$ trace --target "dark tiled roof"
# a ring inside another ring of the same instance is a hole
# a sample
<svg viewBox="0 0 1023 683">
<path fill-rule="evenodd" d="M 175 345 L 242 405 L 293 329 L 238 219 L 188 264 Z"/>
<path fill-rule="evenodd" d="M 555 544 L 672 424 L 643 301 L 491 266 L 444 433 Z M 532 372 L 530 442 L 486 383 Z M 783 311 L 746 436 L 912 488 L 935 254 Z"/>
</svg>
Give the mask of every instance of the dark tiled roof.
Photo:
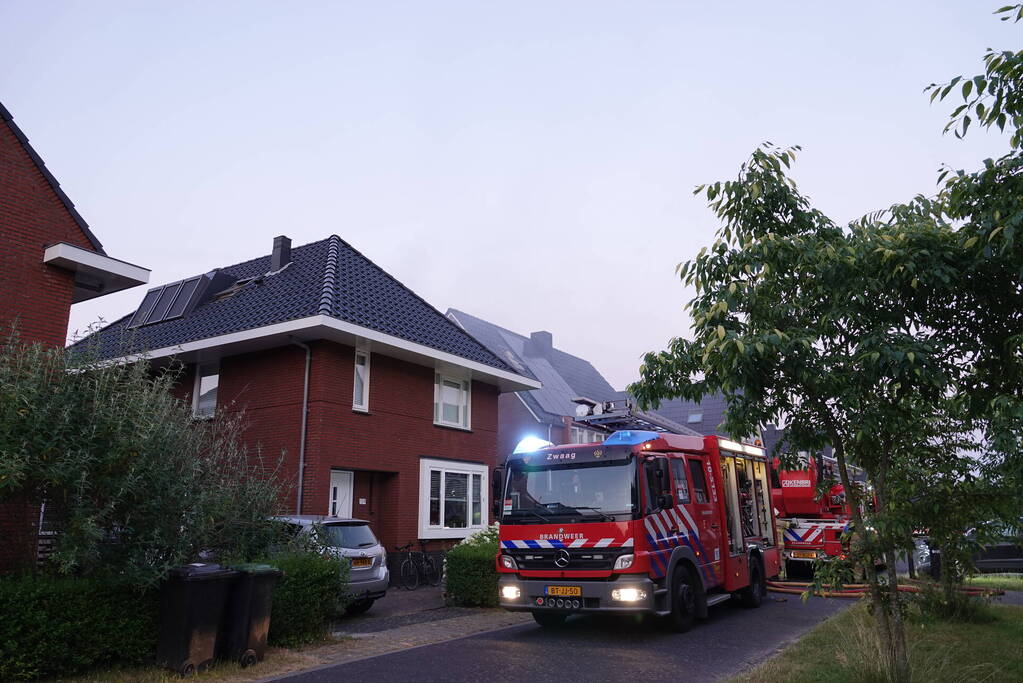
<svg viewBox="0 0 1023 683">
<path fill-rule="evenodd" d="M 657 408 L 651 411 L 705 435 L 725 435 L 721 425 L 724 421 L 727 405 L 723 397 L 716 395 L 705 396 L 701 402 L 693 402 L 680 399 L 663 400 Z M 618 398 L 628 398 L 627 392 L 620 392 Z"/>
<path fill-rule="evenodd" d="M 455 309 L 448 309 L 448 315 L 458 322 L 468 333 L 480 341 L 496 355 L 522 374 L 538 379 L 542 384 L 542 388 L 518 393 L 538 416 L 555 419 L 565 416 L 574 416 L 576 404 L 572 403 L 571 398 L 582 396 L 600 401 L 612 400 L 617 393 L 603 377 L 588 361 L 554 348 L 544 355 L 528 353 L 529 338 Z"/>
<path fill-rule="evenodd" d="M 318 315 L 326 315 L 506 371 L 514 370 L 430 305 L 340 238 L 333 235 L 327 239 L 291 249 L 292 262 L 280 271 L 239 289 L 234 295 L 201 304 L 186 316 L 127 330 L 130 314 L 76 344 L 95 343 L 100 357 L 109 358 L 161 348 Z M 267 255 L 218 270 L 238 280 L 263 276 L 271 270 L 271 256 Z"/>
<path fill-rule="evenodd" d="M 102 245 L 98 239 L 90 229 L 86 221 L 78 212 L 70 199 L 61 188 L 59 183 L 48 169 L 42 159 L 29 143 L 29 139 L 14 122 L 13 117 L 7 109 L 0 102 L 0 118 L 9 128 L 18 140 L 61 202 L 97 252 L 106 255 Z"/>
</svg>

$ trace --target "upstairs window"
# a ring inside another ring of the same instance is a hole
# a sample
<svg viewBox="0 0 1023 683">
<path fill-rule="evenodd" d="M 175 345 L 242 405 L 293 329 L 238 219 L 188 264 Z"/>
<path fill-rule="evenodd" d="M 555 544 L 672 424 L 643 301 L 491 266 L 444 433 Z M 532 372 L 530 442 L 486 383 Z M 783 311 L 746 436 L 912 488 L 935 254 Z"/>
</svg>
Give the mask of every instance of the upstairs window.
<svg viewBox="0 0 1023 683">
<path fill-rule="evenodd" d="M 690 412 L 688 415 L 687 422 L 691 424 L 698 423 L 702 423 L 703 419 L 703 412 L 701 411 L 699 412 Z"/>
<path fill-rule="evenodd" d="M 438 373 L 435 378 L 434 424 L 466 429 L 470 429 L 470 413 L 471 385 L 469 381 L 443 375 Z"/>
<path fill-rule="evenodd" d="M 196 374 L 193 395 L 193 413 L 195 417 L 212 417 L 216 411 L 219 380 L 219 363 L 199 364 Z"/>
<path fill-rule="evenodd" d="M 355 351 L 354 374 L 353 410 L 368 411 L 368 401 L 370 374 L 370 357 L 368 352 L 360 351 Z"/>
</svg>

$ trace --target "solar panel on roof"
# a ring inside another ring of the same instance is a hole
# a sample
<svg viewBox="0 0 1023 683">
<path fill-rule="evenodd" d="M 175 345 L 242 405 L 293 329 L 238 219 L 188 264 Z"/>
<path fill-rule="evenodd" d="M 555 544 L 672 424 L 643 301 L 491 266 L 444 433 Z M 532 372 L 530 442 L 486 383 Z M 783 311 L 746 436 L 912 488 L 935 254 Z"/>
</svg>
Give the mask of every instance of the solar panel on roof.
<svg viewBox="0 0 1023 683">
<path fill-rule="evenodd" d="M 139 308 L 128 323 L 129 328 L 152 324 L 179 317 L 189 312 L 199 304 L 201 299 L 214 282 L 218 286 L 224 286 L 233 281 L 232 277 L 221 273 L 212 272 L 207 274 L 168 284 L 148 291 Z"/>
<path fill-rule="evenodd" d="M 161 287 L 148 291 L 139 307 L 129 322 L 128 327 L 135 327 L 142 324 L 148 314 L 152 309 L 159 295 L 163 288 Z"/>
<path fill-rule="evenodd" d="M 168 311 L 166 315 L 167 319 L 178 317 L 182 314 L 193 296 L 200 281 L 200 277 L 195 277 L 183 282 L 180 292 Z"/>
</svg>

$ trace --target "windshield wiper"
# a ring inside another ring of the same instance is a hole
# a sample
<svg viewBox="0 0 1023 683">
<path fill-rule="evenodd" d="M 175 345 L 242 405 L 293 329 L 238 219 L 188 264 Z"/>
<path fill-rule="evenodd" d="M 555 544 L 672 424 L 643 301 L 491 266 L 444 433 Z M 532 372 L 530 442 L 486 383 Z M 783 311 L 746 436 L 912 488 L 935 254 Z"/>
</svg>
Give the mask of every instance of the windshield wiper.
<svg viewBox="0 0 1023 683">
<path fill-rule="evenodd" d="M 580 510 L 589 510 L 594 512 L 601 516 L 604 521 L 614 521 L 614 517 L 602 511 L 602 509 L 598 507 L 582 506 L 577 506 L 573 509 Z"/>
<path fill-rule="evenodd" d="M 551 523 L 550 519 L 538 513 L 533 510 L 527 509 L 516 509 L 507 514 L 517 515 L 520 514 L 528 514 L 532 515 L 537 518 L 546 523 Z"/>
<path fill-rule="evenodd" d="M 602 512 L 601 508 L 586 506 L 570 506 L 560 502 L 556 502 L 547 504 L 549 512 L 551 506 L 558 506 L 563 509 L 557 511 L 557 514 L 577 514 L 582 510 L 589 510 L 597 513 L 605 521 L 614 521 L 614 518 L 606 513 Z"/>
</svg>

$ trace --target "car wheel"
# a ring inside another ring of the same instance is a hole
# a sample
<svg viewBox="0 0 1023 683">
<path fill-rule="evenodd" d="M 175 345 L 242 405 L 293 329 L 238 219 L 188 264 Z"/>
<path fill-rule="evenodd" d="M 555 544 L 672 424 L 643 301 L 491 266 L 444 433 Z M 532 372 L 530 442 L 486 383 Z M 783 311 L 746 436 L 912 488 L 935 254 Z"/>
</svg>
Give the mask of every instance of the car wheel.
<svg viewBox="0 0 1023 683">
<path fill-rule="evenodd" d="M 744 607 L 751 608 L 757 608 L 761 606 L 764 595 L 766 591 L 766 584 L 762 567 L 759 560 L 751 560 L 749 585 L 741 590 L 739 593 L 741 601 Z"/>
<path fill-rule="evenodd" d="M 672 575 L 670 598 L 670 613 L 668 617 L 668 626 L 675 632 L 682 633 L 691 629 L 694 623 L 697 611 L 698 590 L 688 566 L 678 565 Z"/>
</svg>

